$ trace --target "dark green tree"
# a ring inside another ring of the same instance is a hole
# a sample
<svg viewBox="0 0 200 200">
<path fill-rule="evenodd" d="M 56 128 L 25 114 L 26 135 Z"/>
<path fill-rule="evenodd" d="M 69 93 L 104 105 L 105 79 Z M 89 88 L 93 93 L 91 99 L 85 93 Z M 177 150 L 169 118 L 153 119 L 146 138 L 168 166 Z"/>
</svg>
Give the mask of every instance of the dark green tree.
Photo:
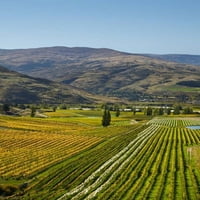
<svg viewBox="0 0 200 200">
<path fill-rule="evenodd" d="M 18 107 L 19 108 L 25 110 L 26 108 L 27 107 L 23 104 L 19 104 Z"/>
<path fill-rule="evenodd" d="M 185 107 L 187 108 L 184 108 L 183 113 L 186 114 L 192 114 L 193 113 L 193 109 L 189 107 Z"/>
<path fill-rule="evenodd" d="M 159 114 L 159 109 L 157 108 L 156 107 L 153 111 L 153 115 L 156 116 Z"/>
<path fill-rule="evenodd" d="M 33 105 L 31 108 L 31 117 L 35 117 L 36 111 L 36 109 Z"/>
<path fill-rule="evenodd" d="M 167 115 L 170 115 L 171 113 L 171 109 L 169 108 L 168 107 L 166 111 Z"/>
<path fill-rule="evenodd" d="M 158 111 L 158 115 L 163 115 L 164 113 L 164 109 L 163 108 L 159 108 Z"/>
<path fill-rule="evenodd" d="M 136 115 L 136 108 L 131 109 L 133 110 L 133 115 Z"/>
<path fill-rule="evenodd" d="M 174 113 L 173 114 L 175 115 L 179 115 L 180 113 L 180 106 L 176 106 L 174 109 Z"/>
<path fill-rule="evenodd" d="M 105 126 L 103 127 L 107 126 L 107 110 L 105 108 L 104 111 L 102 119 L 102 126 Z"/>
<path fill-rule="evenodd" d="M 65 104 L 61 104 L 60 107 L 60 109 L 66 110 L 67 109 L 67 105 Z"/>
<path fill-rule="evenodd" d="M 120 112 L 119 108 L 116 108 L 116 117 L 119 117 L 120 116 Z"/>
<path fill-rule="evenodd" d="M 53 106 L 52 108 L 53 112 L 56 112 L 57 108 L 57 106 Z"/>
<path fill-rule="evenodd" d="M 104 126 L 105 127 L 110 125 L 111 119 L 111 115 L 109 110 L 105 108 L 104 111 L 102 119 L 102 126 Z"/>
<path fill-rule="evenodd" d="M 7 104 L 3 104 L 2 108 L 3 112 L 8 113 L 6 112 L 10 111 L 10 106 Z"/>
<path fill-rule="evenodd" d="M 150 107 L 149 106 L 146 110 L 146 114 L 147 116 L 151 116 L 152 114 L 152 108 Z"/>
</svg>

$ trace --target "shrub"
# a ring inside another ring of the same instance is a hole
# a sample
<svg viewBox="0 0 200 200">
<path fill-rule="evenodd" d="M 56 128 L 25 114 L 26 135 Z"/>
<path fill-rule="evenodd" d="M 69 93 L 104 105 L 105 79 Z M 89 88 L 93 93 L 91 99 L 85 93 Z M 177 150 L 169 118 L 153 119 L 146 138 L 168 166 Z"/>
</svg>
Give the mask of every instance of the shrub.
<svg viewBox="0 0 200 200">
<path fill-rule="evenodd" d="M 18 189 L 18 187 L 13 185 L 0 185 L 0 196 L 10 196 L 14 194 Z"/>
</svg>

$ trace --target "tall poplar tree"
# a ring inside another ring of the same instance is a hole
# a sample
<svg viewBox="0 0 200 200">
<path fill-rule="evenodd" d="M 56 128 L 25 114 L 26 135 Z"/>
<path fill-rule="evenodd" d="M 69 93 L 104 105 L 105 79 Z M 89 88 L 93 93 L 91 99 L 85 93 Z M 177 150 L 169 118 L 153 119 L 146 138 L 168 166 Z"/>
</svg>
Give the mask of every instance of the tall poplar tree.
<svg viewBox="0 0 200 200">
<path fill-rule="evenodd" d="M 110 125 L 111 120 L 111 116 L 110 111 L 106 108 L 105 108 L 102 119 L 102 126 L 104 126 L 105 127 Z"/>
</svg>

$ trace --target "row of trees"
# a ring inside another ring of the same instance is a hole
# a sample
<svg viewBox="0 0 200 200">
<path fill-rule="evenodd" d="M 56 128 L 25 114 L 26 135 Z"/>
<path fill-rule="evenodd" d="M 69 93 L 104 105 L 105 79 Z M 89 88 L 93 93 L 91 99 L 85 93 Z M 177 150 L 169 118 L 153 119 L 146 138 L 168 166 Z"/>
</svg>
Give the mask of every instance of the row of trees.
<svg viewBox="0 0 200 200">
<path fill-rule="evenodd" d="M 159 107 L 161 108 L 155 108 L 147 107 L 144 111 L 144 115 L 151 116 L 155 116 L 162 115 L 166 114 L 169 115 L 173 112 L 174 115 L 177 115 L 181 113 L 186 114 L 191 114 L 193 113 L 193 109 L 189 107 L 185 107 L 183 110 L 181 106 L 176 106 L 172 109 L 173 108 L 165 108 Z M 108 106 L 105 106 L 104 109 L 104 111 L 102 119 L 102 126 L 104 126 L 105 127 L 110 125 L 111 119 L 110 109 L 111 110 Z M 114 111 L 117 113 L 115 113 L 116 117 L 119 117 L 120 115 L 120 111 L 119 107 L 115 107 Z M 137 114 L 136 113 L 136 109 L 132 109 L 133 115 Z"/>
<path fill-rule="evenodd" d="M 173 108 L 154 108 L 154 109 L 150 107 L 146 108 L 144 112 L 145 115 L 149 116 L 154 115 L 154 116 L 158 115 L 162 115 L 166 114 L 169 115 L 173 112 L 174 115 L 179 115 L 180 113 L 187 114 L 191 114 L 193 113 L 193 109 L 190 107 L 185 107 L 183 110 L 181 106 L 176 106 L 172 109 Z"/>
<path fill-rule="evenodd" d="M 150 107 L 149 107 L 145 109 L 144 112 L 145 115 L 150 116 L 155 115 L 153 116 L 160 115 L 164 115 L 166 113 L 168 115 L 172 114 L 171 113 L 171 109 L 167 108 L 169 109 L 160 108 L 156 108 L 154 109 Z"/>
</svg>

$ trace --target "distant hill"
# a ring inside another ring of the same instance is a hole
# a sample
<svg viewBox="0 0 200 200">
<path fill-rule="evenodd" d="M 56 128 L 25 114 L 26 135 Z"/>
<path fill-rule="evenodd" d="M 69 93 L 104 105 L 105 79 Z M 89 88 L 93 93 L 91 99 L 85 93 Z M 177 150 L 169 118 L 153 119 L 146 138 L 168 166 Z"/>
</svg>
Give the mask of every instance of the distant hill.
<svg viewBox="0 0 200 200">
<path fill-rule="evenodd" d="M 71 86 L 58 83 L 48 80 L 39 78 L 35 78 L 20 74 L 16 72 L 10 71 L 5 68 L 0 66 L 0 103 L 57 103 L 69 103 L 73 104 L 77 103 L 86 103 L 103 102 L 103 98 L 93 95 L 81 90 Z"/>
<path fill-rule="evenodd" d="M 178 94 L 187 94 L 198 95 L 200 91 L 200 87 L 196 87 L 200 80 L 200 67 L 191 65 L 165 61 L 159 58 L 152 58 L 148 55 L 142 55 L 126 53 L 108 49 L 98 49 L 79 47 L 75 48 L 61 47 L 49 47 L 45 48 L 28 49 L 16 50 L 0 50 L 0 63 L 1 63 L 8 68 L 31 76 L 48 79 L 52 81 L 56 81 L 82 89 L 94 94 L 124 98 L 131 100 L 140 100 L 154 96 L 175 96 Z"/>
<path fill-rule="evenodd" d="M 179 54 L 168 54 L 164 55 L 148 54 L 141 54 L 144 56 L 149 56 L 149 57 L 163 60 L 167 61 L 180 63 L 187 64 L 195 65 L 200 66 L 200 55 L 195 55 Z"/>
</svg>

